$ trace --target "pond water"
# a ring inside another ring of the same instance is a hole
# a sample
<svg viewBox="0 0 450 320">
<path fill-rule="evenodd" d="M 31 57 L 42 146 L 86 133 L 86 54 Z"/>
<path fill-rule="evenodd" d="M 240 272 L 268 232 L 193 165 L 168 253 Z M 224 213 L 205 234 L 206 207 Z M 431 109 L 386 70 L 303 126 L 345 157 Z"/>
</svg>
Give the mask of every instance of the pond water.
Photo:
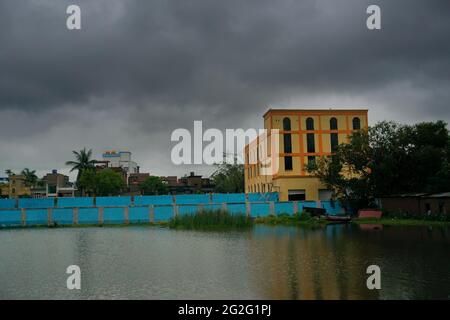
<svg viewBox="0 0 450 320">
<path fill-rule="evenodd" d="M 376 228 L 353 225 L 333 225 L 317 230 L 292 227 L 272 227 L 259 225 L 251 230 L 239 232 L 207 232 L 179 231 L 153 227 L 135 227 L 43 229 L 22 229 L 0 230 L 0 299 L 411 299 L 450 298 L 450 229 L 419 227 L 390 227 Z M 81 269 L 81 290 L 68 290 L 66 286 L 66 267 L 77 264 Z M 381 268 L 381 290 L 368 290 L 366 268 L 374 264 Z"/>
</svg>

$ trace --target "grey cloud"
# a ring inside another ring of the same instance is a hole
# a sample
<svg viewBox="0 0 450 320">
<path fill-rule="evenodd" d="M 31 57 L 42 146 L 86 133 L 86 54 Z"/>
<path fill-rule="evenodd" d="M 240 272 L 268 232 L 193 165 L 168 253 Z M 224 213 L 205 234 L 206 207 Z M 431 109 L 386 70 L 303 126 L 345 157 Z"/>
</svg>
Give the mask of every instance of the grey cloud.
<svg viewBox="0 0 450 320">
<path fill-rule="evenodd" d="M 0 128 L 0 167 L 23 166 L 28 163 L 44 168 L 63 165 L 71 150 L 85 145 L 100 152 L 109 146 L 123 146 L 134 152 L 149 170 L 181 172 L 191 170 L 187 168 L 173 168 L 168 161 L 171 130 L 180 127 L 192 128 L 192 120 L 204 120 L 206 126 L 220 128 L 262 126 L 261 117 L 267 107 L 369 107 L 371 120 L 394 119 L 404 121 L 419 121 L 425 119 L 450 119 L 448 88 L 450 84 L 450 1 L 432 1 L 344 0 L 245 0 L 213 1 L 209 0 L 121 1 L 117 0 L 77 1 L 82 9 L 82 31 L 68 31 L 65 27 L 65 8 L 74 1 L 7 1 L 0 2 L 0 116 L 3 122 Z M 365 27 L 366 9 L 369 4 L 379 4 L 382 9 L 382 31 L 370 31 Z"/>
</svg>

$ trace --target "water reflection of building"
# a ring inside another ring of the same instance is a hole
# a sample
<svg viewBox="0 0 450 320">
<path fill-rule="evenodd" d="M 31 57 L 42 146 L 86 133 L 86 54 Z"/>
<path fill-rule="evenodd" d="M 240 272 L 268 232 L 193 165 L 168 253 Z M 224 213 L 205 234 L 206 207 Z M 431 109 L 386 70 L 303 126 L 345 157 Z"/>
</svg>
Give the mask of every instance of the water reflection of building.
<svg viewBox="0 0 450 320">
<path fill-rule="evenodd" d="M 289 232 L 278 234 L 274 237 L 264 237 L 250 243 L 264 246 L 264 255 L 259 255 L 254 263 L 260 266 L 254 270 L 259 273 L 254 277 L 267 280 L 258 284 L 263 292 L 263 297 L 269 299 L 371 299 L 378 298 L 378 291 L 368 291 L 366 284 L 367 276 L 365 272 L 366 259 L 364 254 L 368 247 L 340 234 L 341 228 L 330 227 L 324 230 L 307 230 L 299 228 Z"/>
</svg>

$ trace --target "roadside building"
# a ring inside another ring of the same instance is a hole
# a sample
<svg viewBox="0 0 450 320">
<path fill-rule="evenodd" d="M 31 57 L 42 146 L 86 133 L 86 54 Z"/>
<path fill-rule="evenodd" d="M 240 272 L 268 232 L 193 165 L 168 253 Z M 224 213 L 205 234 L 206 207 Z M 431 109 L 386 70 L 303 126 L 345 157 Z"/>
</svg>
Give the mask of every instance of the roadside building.
<svg viewBox="0 0 450 320">
<path fill-rule="evenodd" d="M 9 198 L 30 197 L 31 195 L 31 189 L 26 184 L 26 180 L 24 175 L 21 175 L 13 174 L 9 176 L 9 181 L 7 191 L 8 189 L 8 196 Z M 2 195 L 3 193 L 5 191 L 2 191 Z"/>
<path fill-rule="evenodd" d="M 9 196 L 9 178 L 7 177 L 0 177 L 0 198 L 8 198 Z"/>
<path fill-rule="evenodd" d="M 132 153 L 128 151 L 120 151 L 112 150 L 110 151 L 105 151 L 102 156 L 103 162 L 108 162 L 108 167 L 113 168 L 122 168 L 128 175 L 134 173 L 139 173 L 139 167 L 136 162 L 132 161 Z"/>
<path fill-rule="evenodd" d="M 141 194 L 140 184 L 144 182 L 150 177 L 150 173 L 131 173 L 128 178 L 128 183 L 129 191 L 130 195 L 137 195 Z"/>
<path fill-rule="evenodd" d="M 264 130 L 279 129 L 279 150 L 278 155 L 271 155 L 271 139 L 261 136 L 245 146 L 244 152 L 245 158 L 245 192 L 278 192 L 281 201 L 296 200 L 330 200 L 331 192 L 322 184 L 318 178 L 308 173 L 306 169 L 308 164 L 313 162 L 319 157 L 332 155 L 336 147 L 340 144 L 348 142 L 351 134 L 357 130 L 368 128 L 368 109 L 328 109 L 320 109 L 316 110 L 310 109 L 270 109 L 263 115 L 264 121 Z M 279 164 L 278 170 L 269 174 L 261 174 L 263 164 L 259 157 L 261 153 L 261 146 L 267 146 L 268 156 L 276 159 Z"/>
<path fill-rule="evenodd" d="M 46 197 L 73 197 L 75 194 L 75 189 L 72 183 L 69 182 L 69 177 L 65 175 L 60 173 L 56 170 L 52 170 L 52 172 L 45 175 L 41 180 L 45 183 Z"/>
<path fill-rule="evenodd" d="M 209 193 L 214 191 L 214 186 L 209 178 L 204 178 L 200 175 L 196 175 L 194 172 L 190 172 L 190 174 L 179 179 L 175 176 L 161 177 L 164 183 L 165 182 L 169 189 L 169 193 L 174 194 L 186 194 L 205 193 Z"/>
<path fill-rule="evenodd" d="M 450 192 L 446 192 L 444 193 L 428 194 L 424 193 L 408 194 L 396 195 L 381 197 L 380 199 L 380 207 L 384 210 L 394 212 L 399 212 L 418 217 L 422 217 L 428 214 L 439 214 L 450 215 Z"/>
</svg>

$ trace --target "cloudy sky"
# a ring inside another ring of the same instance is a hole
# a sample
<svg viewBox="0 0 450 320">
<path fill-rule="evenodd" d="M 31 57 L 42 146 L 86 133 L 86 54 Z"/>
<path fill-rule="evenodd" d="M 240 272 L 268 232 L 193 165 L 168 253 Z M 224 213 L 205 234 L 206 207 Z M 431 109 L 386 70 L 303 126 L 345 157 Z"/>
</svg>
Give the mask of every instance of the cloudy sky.
<svg viewBox="0 0 450 320">
<path fill-rule="evenodd" d="M 407 122 L 442 119 L 450 122 L 450 0 L 400 0 L 221 0 L 85 0 L 0 0 L 0 176 L 6 168 L 18 171 L 27 166 L 42 174 L 54 168 L 67 173 L 64 162 L 72 158 L 71 151 L 91 147 L 98 158 L 107 149 L 128 149 L 144 171 L 159 175 L 181 175 L 193 169 L 207 175 L 214 169 L 206 167 L 175 166 L 170 162 L 171 132 L 177 128 L 193 129 L 193 120 L 203 120 L 203 128 L 258 128 L 262 126 L 262 114 L 269 108 L 368 108 L 370 124 L 385 119 Z M 372 32 L 366 28 L 366 10 L 369 4 L 378 4 L 382 11 L 382 30 Z M 69 32 L 66 27 L 66 6 L 77 3 L 81 8 L 82 30 Z"/>
</svg>

